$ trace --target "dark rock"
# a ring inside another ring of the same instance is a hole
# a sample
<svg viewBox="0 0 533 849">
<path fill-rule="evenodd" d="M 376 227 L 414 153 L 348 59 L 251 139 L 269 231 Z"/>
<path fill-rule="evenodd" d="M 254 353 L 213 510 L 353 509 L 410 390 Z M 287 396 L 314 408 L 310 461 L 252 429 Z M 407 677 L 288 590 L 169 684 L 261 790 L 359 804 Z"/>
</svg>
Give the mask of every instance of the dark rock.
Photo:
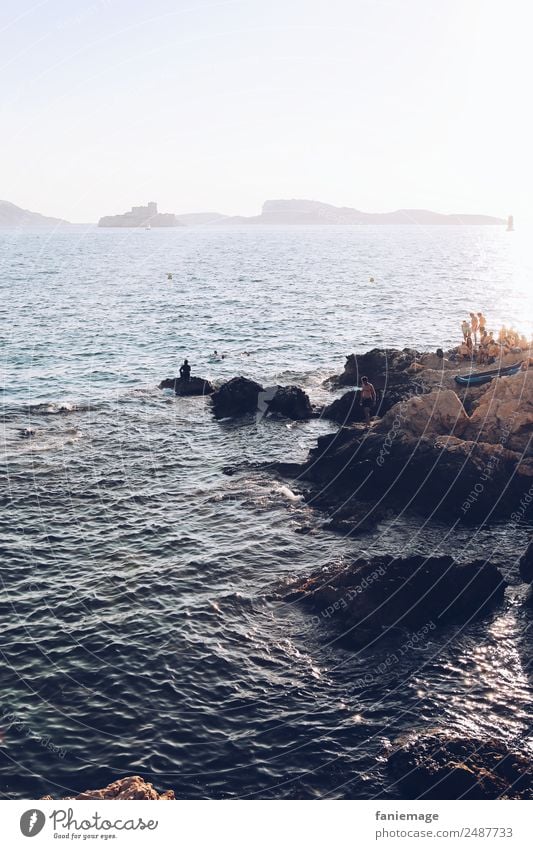
<svg viewBox="0 0 533 849">
<path fill-rule="evenodd" d="M 519 564 L 519 568 L 520 574 L 524 582 L 529 583 L 533 583 L 533 538 L 529 543 L 528 547 L 520 559 Z"/>
<path fill-rule="evenodd" d="M 267 387 L 259 398 L 260 406 L 262 402 L 267 404 L 267 414 L 275 413 L 294 420 L 304 420 L 310 418 L 313 412 L 308 395 L 299 387 L 294 385 L 282 386 Z"/>
<path fill-rule="evenodd" d="M 268 404 L 264 405 L 264 410 L 259 409 L 259 393 L 264 393 L 264 387 L 252 380 L 241 376 L 235 377 L 221 385 L 212 395 L 213 410 L 216 418 L 236 417 L 251 413 L 265 413 L 268 409 Z"/>
<path fill-rule="evenodd" d="M 450 437 L 440 439 L 434 436 L 402 438 L 393 430 L 386 434 L 372 430 L 365 434 L 351 428 L 342 428 L 338 433 L 319 438 L 299 476 L 320 486 L 322 502 L 326 504 L 329 498 L 333 504 L 356 493 L 367 502 L 374 500 L 394 506 L 409 504 L 426 515 L 437 514 L 466 521 L 477 521 L 507 513 L 517 505 L 531 484 L 531 462 L 502 447 Z"/>
<path fill-rule="evenodd" d="M 394 376 L 398 376 L 409 366 L 422 356 L 414 349 L 405 349 L 401 351 L 397 349 L 375 349 L 360 355 L 353 354 L 347 355 L 343 373 L 333 380 L 340 386 L 360 385 L 361 376 L 367 376 L 376 388 L 382 389 Z"/>
<path fill-rule="evenodd" d="M 242 416 L 248 413 L 254 413 L 261 419 L 272 414 L 281 415 L 294 420 L 304 420 L 309 418 L 314 414 L 308 396 L 300 387 L 292 385 L 284 386 L 277 385 L 265 388 L 252 380 L 242 377 L 236 377 L 221 385 L 214 393 L 212 399 L 215 416 L 219 418 Z"/>
<path fill-rule="evenodd" d="M 189 396 L 211 395 L 214 391 L 214 387 L 210 382 L 199 377 L 192 377 L 187 381 L 177 377 L 162 380 L 159 385 L 159 389 L 170 389 L 174 390 L 176 395 L 184 397 Z"/>
<path fill-rule="evenodd" d="M 375 388 L 377 396 L 376 406 L 373 413 L 381 417 L 397 403 L 414 395 L 418 395 L 430 391 L 430 384 L 418 377 L 418 370 L 424 371 L 419 361 L 422 354 L 410 349 L 396 350 L 373 349 L 365 354 L 359 355 L 352 354 L 347 356 L 344 371 L 341 375 L 330 379 L 329 383 L 338 387 L 346 386 L 359 387 L 361 383 L 361 377 L 366 375 Z M 354 421 L 364 421 L 363 409 L 358 402 L 358 393 L 352 390 L 330 404 L 322 411 L 325 417 L 344 424 Z"/>
<path fill-rule="evenodd" d="M 511 748 L 499 740 L 465 737 L 443 730 L 437 730 L 415 735 L 396 741 L 395 748 L 388 758 L 388 770 L 399 786 L 404 798 L 449 799 L 531 799 L 533 792 L 533 773 L 530 756 L 526 752 Z"/>
<path fill-rule="evenodd" d="M 503 599 L 506 583 L 497 568 L 491 562 L 477 561 L 467 564 L 459 564 L 449 556 L 435 557 L 414 556 L 403 558 L 385 556 L 359 561 L 347 566 L 331 566 L 319 570 L 306 578 L 298 578 L 284 590 L 284 598 L 288 601 L 299 601 L 334 628 L 336 636 L 344 644 L 351 646 L 362 646 L 379 638 L 396 634 L 398 629 L 408 629 L 411 633 L 425 627 L 427 633 L 447 623 L 463 624 L 487 612 Z"/>
<path fill-rule="evenodd" d="M 526 424 L 530 416 L 531 397 L 524 390 L 533 388 L 533 381 L 502 377 L 490 392 L 494 407 L 502 412 L 493 418 L 489 408 L 480 424 L 477 415 L 469 418 L 455 392 L 450 389 L 441 389 L 403 399 L 366 433 L 355 426 L 342 428 L 336 433 L 320 437 L 301 470 L 301 476 L 319 486 L 321 502 L 327 507 L 357 493 L 360 499 L 367 502 L 374 500 L 390 506 L 412 505 L 425 515 L 437 513 L 467 521 L 481 521 L 511 512 L 521 504 L 521 516 L 532 512 L 533 499 L 523 496 L 529 491 L 533 474 L 533 454 L 526 436 Z M 520 385 L 524 391 L 518 410 L 516 396 Z"/>
<path fill-rule="evenodd" d="M 334 421 L 340 424 L 348 424 L 354 422 L 362 422 L 364 418 L 363 406 L 359 403 L 358 392 L 352 390 L 345 393 L 339 398 L 335 399 L 332 403 L 324 407 L 322 414 L 324 418 Z"/>
</svg>

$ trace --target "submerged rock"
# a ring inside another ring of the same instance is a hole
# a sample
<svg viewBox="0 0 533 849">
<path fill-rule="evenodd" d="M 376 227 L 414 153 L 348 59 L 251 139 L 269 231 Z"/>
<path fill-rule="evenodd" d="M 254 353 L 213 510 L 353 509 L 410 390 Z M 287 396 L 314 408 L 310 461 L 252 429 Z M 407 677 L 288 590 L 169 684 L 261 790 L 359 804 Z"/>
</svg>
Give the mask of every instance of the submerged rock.
<svg viewBox="0 0 533 849">
<path fill-rule="evenodd" d="M 258 411 L 258 405 L 259 393 L 264 393 L 264 388 L 253 380 L 240 376 L 231 379 L 220 386 L 211 396 L 214 414 L 216 418 L 237 417 Z"/>
<path fill-rule="evenodd" d="M 181 377 L 164 379 L 159 385 L 159 389 L 170 389 L 174 390 L 177 396 L 194 396 L 209 395 L 214 392 L 214 387 L 209 381 L 199 377 L 191 377 L 188 381 L 184 381 Z"/>
<path fill-rule="evenodd" d="M 467 737 L 438 729 L 428 733 L 410 736 L 396 741 L 395 748 L 388 758 L 388 768 L 391 775 L 398 784 L 402 793 L 411 798 L 448 799 L 533 799 L 533 771 L 530 753 L 511 748 L 498 740 Z"/>
<path fill-rule="evenodd" d="M 124 778 L 114 781 L 102 789 L 94 790 L 87 790 L 75 796 L 61 797 L 65 800 L 69 799 L 82 800 L 96 799 L 117 800 L 171 800 L 175 799 L 174 791 L 168 790 L 160 794 L 154 788 L 152 784 L 147 782 L 139 776 L 129 776 Z M 50 800 L 55 797 L 49 796 L 45 796 L 41 799 Z"/>
<path fill-rule="evenodd" d="M 480 560 L 467 564 L 458 563 L 450 557 L 424 557 L 418 555 L 404 558 L 386 556 L 357 561 L 347 567 L 331 566 L 317 571 L 306 578 L 298 578 L 284 590 L 283 596 L 286 601 L 296 601 L 305 605 L 322 621 L 333 627 L 337 638 L 345 644 L 352 646 L 362 646 L 384 636 L 398 635 L 398 629 L 415 632 L 425 627 L 425 634 L 447 623 L 463 624 L 486 613 L 503 599 L 506 584 L 501 574 L 494 564 Z"/>
</svg>

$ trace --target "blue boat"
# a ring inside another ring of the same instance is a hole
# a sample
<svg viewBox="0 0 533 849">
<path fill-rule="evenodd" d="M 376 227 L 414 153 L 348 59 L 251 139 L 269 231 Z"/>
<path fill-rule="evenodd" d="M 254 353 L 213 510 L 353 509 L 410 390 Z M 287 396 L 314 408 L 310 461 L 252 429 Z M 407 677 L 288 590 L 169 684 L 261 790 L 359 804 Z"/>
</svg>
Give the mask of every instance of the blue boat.
<svg viewBox="0 0 533 849">
<path fill-rule="evenodd" d="M 508 376 L 515 374 L 519 371 L 522 365 L 522 360 L 520 362 L 507 366 L 483 372 L 472 372 L 467 375 L 455 375 L 455 382 L 462 386 L 473 386 L 482 385 L 489 382 L 495 377 Z"/>
</svg>

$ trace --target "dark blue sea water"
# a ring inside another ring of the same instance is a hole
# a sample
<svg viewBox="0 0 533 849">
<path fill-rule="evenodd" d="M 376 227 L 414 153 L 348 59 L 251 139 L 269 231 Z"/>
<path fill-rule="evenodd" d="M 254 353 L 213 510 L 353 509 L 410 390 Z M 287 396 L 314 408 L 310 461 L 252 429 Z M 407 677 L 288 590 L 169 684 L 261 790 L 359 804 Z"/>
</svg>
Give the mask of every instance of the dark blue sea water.
<svg viewBox="0 0 533 849">
<path fill-rule="evenodd" d="M 215 380 L 242 373 L 265 382 L 297 382 L 318 402 L 331 397 L 321 381 L 342 369 L 345 354 L 378 346 L 444 347 L 456 341 L 463 311 L 483 309 L 495 329 L 504 321 L 531 333 L 531 261 L 524 237 L 495 228 L 226 228 L 166 231 L 69 230 L 0 233 L 0 287 L 3 448 L 0 526 L 0 648 L 1 654 L 0 791 L 4 798 L 30 797 L 100 786 L 119 776 L 137 773 L 183 797 L 311 798 L 395 796 L 384 769 L 385 747 L 399 732 L 442 724 L 524 743 L 531 720 L 531 606 L 517 580 L 516 561 L 531 531 L 524 526 L 511 533 L 505 525 L 458 530 L 405 515 L 382 522 L 377 531 L 352 541 L 327 532 L 297 492 L 255 463 L 303 459 L 318 436 L 332 429 L 325 420 L 297 423 L 269 419 L 214 422 L 206 399 L 178 399 L 156 388 L 162 378 L 175 375 L 183 355 L 189 357 L 195 373 Z M 333 645 L 306 612 L 273 599 L 272 588 L 284 578 L 362 553 L 451 552 L 464 559 L 490 554 L 511 581 L 504 606 L 452 639 L 447 631 L 431 633 L 427 642 L 378 673 L 392 647 L 350 653 Z M 229 355 L 221 364 L 208 362 L 214 347 Z M 19 436 L 27 426 L 36 430 L 33 440 Z M 238 468 L 231 478 L 223 473 L 226 465 Z"/>
</svg>

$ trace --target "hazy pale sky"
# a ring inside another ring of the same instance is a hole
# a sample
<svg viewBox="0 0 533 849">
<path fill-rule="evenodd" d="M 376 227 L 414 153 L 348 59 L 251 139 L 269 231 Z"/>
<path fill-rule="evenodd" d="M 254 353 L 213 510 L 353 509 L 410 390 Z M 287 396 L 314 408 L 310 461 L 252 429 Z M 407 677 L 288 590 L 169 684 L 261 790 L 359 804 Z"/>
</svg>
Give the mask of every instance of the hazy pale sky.
<svg viewBox="0 0 533 849">
<path fill-rule="evenodd" d="M 2 129 L 0 136 L 0 197 L 32 210 L 77 221 L 90 221 L 156 199 L 162 212 L 215 211 L 255 215 L 266 198 L 304 197 L 375 212 L 417 206 L 445 212 L 474 212 L 531 217 L 533 135 L 531 117 L 533 66 L 529 2 L 520 0 L 175 0 L 1 0 L 0 45 Z"/>
</svg>

